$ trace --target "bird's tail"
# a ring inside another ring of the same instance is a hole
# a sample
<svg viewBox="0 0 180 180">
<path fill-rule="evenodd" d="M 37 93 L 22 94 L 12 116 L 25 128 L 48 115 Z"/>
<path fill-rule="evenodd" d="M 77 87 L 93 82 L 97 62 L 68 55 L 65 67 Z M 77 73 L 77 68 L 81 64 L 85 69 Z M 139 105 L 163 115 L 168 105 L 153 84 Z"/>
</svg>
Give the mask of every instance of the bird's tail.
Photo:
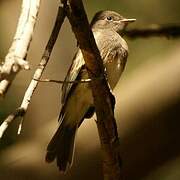
<svg viewBox="0 0 180 180">
<path fill-rule="evenodd" d="M 56 132 L 55 134 L 48 145 L 47 149 L 46 160 L 48 162 L 52 162 L 56 157 L 57 162 L 57 166 L 58 166 L 60 171 L 66 171 L 67 167 L 71 166 L 73 157 L 74 149 L 75 134 L 76 134 L 77 127 L 71 127 L 67 125 L 66 124 L 64 120 L 63 120 Z"/>
</svg>

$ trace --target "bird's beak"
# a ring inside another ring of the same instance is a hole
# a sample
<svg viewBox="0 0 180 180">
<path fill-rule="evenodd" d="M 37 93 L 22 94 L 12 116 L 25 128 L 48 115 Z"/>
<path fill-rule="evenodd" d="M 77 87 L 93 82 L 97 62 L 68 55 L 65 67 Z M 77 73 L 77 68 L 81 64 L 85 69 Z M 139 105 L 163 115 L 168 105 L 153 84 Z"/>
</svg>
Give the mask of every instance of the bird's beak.
<svg viewBox="0 0 180 180">
<path fill-rule="evenodd" d="M 136 21 L 136 19 L 125 19 L 127 18 L 120 20 L 120 22 L 130 23 Z"/>
</svg>

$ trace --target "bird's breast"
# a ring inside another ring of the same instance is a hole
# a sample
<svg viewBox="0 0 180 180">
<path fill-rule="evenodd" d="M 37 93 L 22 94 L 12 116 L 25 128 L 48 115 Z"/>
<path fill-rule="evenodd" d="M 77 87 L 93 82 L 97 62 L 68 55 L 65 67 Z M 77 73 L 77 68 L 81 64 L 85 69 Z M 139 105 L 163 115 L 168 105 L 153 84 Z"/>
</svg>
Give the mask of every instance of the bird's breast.
<svg viewBox="0 0 180 180">
<path fill-rule="evenodd" d="M 113 58 L 115 59 L 108 59 L 105 65 L 106 69 L 106 71 L 108 82 L 112 90 L 113 88 L 114 90 L 114 88 L 119 80 L 122 73 L 124 69 L 124 65 L 122 63 L 122 59 L 121 59 L 117 57 Z"/>
<path fill-rule="evenodd" d="M 126 42 L 117 32 L 109 30 L 95 30 L 94 33 L 95 39 L 99 50 L 103 61 L 104 63 L 108 81 L 109 84 L 112 89 L 115 87 L 124 69 L 126 62 L 128 54 L 128 46 Z"/>
</svg>

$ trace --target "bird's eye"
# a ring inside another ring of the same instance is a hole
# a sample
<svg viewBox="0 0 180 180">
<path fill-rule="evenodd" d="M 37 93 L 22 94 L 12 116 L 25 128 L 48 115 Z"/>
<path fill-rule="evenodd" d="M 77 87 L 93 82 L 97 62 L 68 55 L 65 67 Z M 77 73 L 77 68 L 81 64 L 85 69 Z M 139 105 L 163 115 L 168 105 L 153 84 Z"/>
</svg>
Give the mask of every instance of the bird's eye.
<svg viewBox="0 0 180 180">
<path fill-rule="evenodd" d="M 112 19 L 111 15 L 110 17 L 109 15 L 107 18 L 108 21 L 111 21 Z"/>
</svg>

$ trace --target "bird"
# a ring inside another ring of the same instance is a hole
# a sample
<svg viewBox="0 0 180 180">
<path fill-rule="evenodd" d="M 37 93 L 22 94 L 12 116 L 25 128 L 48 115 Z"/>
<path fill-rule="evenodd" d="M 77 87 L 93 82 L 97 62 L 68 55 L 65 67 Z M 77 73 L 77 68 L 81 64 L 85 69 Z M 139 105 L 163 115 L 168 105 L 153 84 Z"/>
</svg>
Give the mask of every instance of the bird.
<svg viewBox="0 0 180 180">
<path fill-rule="evenodd" d="M 77 131 L 81 124 L 85 118 L 91 118 L 95 112 L 95 108 L 93 103 L 93 99 L 90 84 L 88 83 L 66 83 L 66 81 L 80 81 L 84 79 L 88 79 L 88 73 L 86 69 L 85 64 L 82 53 L 80 49 L 78 49 L 74 57 L 71 65 L 68 71 L 62 86 L 62 92 L 61 103 L 62 105 L 59 117 L 59 126 L 47 147 L 46 158 L 46 162 L 53 162 L 56 158 L 57 166 L 61 172 L 65 172 L 71 167 L 73 160 L 75 141 Z M 121 34 L 128 24 L 135 21 L 135 19 L 129 19 L 125 18 L 117 12 L 108 10 L 103 10 L 105 11 L 100 11 L 95 14 L 90 24 L 94 37 L 102 59 L 109 87 L 113 90 L 119 80 L 121 75 L 124 70 L 126 63 L 128 55 L 128 46 L 125 40 L 121 36 Z"/>
</svg>

